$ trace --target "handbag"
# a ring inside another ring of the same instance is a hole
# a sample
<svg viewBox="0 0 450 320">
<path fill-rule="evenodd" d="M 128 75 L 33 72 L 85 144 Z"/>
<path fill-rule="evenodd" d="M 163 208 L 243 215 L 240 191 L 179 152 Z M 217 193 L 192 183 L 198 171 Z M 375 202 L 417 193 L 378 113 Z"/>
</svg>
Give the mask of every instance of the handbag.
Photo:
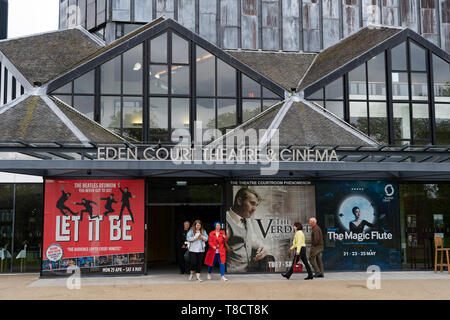
<svg viewBox="0 0 450 320">
<path fill-rule="evenodd" d="M 186 250 L 185 254 L 184 255 L 184 259 L 187 263 L 188 262 L 190 261 L 190 257 L 189 250 Z"/>
<path fill-rule="evenodd" d="M 296 260 L 293 266 L 293 272 L 299 273 L 302 272 L 302 265 L 301 260 L 299 255 L 296 255 Z"/>
</svg>

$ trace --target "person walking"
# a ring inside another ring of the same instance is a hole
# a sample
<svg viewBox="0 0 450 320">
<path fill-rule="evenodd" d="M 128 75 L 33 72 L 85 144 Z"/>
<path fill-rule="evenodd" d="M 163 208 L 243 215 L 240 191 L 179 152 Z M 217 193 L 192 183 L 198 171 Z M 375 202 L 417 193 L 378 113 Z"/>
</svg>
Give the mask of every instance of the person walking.
<svg viewBox="0 0 450 320">
<path fill-rule="evenodd" d="M 208 239 L 209 248 L 206 254 L 205 260 L 205 264 L 208 265 L 208 272 L 207 279 L 210 280 L 213 268 L 218 260 L 220 267 L 221 281 L 229 281 L 225 276 L 225 265 L 226 257 L 225 242 L 228 241 L 225 232 L 221 228 L 221 222 L 215 222 L 214 225 L 215 229 L 210 232 Z"/>
<path fill-rule="evenodd" d="M 307 259 L 306 254 L 306 249 L 305 236 L 302 231 L 303 227 L 301 223 L 295 222 L 293 227 L 296 233 L 293 242 L 293 244 L 290 250 L 296 249 L 294 256 L 293 262 L 290 268 L 286 273 L 282 273 L 282 276 L 288 279 L 290 278 L 293 272 L 293 267 L 299 255 L 301 260 L 305 266 L 307 270 L 308 275 L 304 280 L 309 280 L 313 279 L 313 274 L 310 266 Z"/>
<path fill-rule="evenodd" d="M 188 250 L 187 245 L 188 243 L 186 239 L 190 228 L 190 222 L 188 221 L 184 221 L 183 226 L 183 228 L 181 228 L 177 231 L 176 238 L 176 252 L 179 266 L 180 270 L 180 274 L 188 274 L 189 272 L 189 266 L 185 258 L 184 257 L 186 253 L 186 250 Z"/>
<path fill-rule="evenodd" d="M 311 248 L 309 256 L 309 260 L 315 272 L 314 277 L 320 278 L 324 278 L 324 273 L 322 259 L 322 253 L 324 249 L 324 245 L 323 236 L 321 229 L 317 224 L 316 218 L 310 218 L 309 224 L 312 229 L 311 234 Z"/>
<path fill-rule="evenodd" d="M 196 272 L 196 277 L 198 282 L 201 282 L 202 280 L 200 276 L 203 258 L 203 254 L 205 250 L 205 244 L 208 240 L 208 236 L 202 225 L 201 220 L 195 220 L 192 226 L 187 235 L 188 246 L 189 250 L 190 262 L 190 273 L 189 280 L 192 280 L 194 272 Z"/>
</svg>

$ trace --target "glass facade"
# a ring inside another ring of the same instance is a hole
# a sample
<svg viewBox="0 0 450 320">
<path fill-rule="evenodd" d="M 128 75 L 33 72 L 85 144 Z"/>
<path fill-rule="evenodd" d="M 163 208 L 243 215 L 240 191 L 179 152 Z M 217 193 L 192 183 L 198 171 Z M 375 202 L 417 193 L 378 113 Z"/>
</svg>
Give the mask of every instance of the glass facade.
<svg viewBox="0 0 450 320">
<path fill-rule="evenodd" d="M 450 115 L 450 64 L 413 40 L 408 40 L 384 51 L 348 72 L 344 76 L 309 95 L 307 99 L 315 102 L 324 107 L 351 124 L 380 143 L 403 145 L 425 145 L 429 144 L 450 145 L 450 131 L 449 127 Z"/>
<path fill-rule="evenodd" d="M 72 28 L 76 26 L 81 26 L 89 31 L 106 23 L 107 19 L 107 1 L 111 0 L 59 0 L 59 29 Z M 120 8 L 120 3 L 115 6 Z"/>
<path fill-rule="evenodd" d="M 224 132 L 251 118 L 282 100 L 280 96 L 203 48 L 173 31 L 166 31 L 153 37 L 115 57 L 52 92 L 57 97 L 92 119 L 132 141 L 157 142 L 169 142 L 174 129 L 186 129 L 192 132 L 194 128 L 194 121 L 201 120 L 205 136 L 204 142 L 210 141 L 216 133 L 207 129 L 218 129 Z"/>
</svg>

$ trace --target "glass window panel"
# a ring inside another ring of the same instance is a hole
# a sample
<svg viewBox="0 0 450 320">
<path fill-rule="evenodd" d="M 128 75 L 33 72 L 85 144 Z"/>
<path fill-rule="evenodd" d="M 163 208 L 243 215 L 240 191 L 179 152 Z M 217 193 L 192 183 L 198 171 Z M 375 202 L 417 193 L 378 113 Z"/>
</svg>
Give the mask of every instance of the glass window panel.
<svg viewBox="0 0 450 320">
<path fill-rule="evenodd" d="M 435 100 L 438 101 L 450 102 L 450 63 L 447 62 L 433 54 L 433 70 L 434 86 L 434 90 Z"/>
<path fill-rule="evenodd" d="M 391 49 L 392 70 L 407 71 L 407 57 L 406 46 L 406 42 L 404 42 L 394 48 Z"/>
<path fill-rule="evenodd" d="M 409 104 L 403 103 L 394 103 L 393 106 L 394 130 L 394 139 L 398 140 L 399 139 L 411 139 L 410 113 Z"/>
<path fill-rule="evenodd" d="M 236 70 L 232 67 L 219 59 L 217 59 L 217 90 L 218 96 L 235 97 L 237 96 L 236 91 Z"/>
<path fill-rule="evenodd" d="M 166 140 L 168 135 L 168 98 L 162 98 L 150 97 L 150 119 L 149 123 L 150 131 L 149 129 L 150 137 L 150 141 Z"/>
<path fill-rule="evenodd" d="M 84 28 L 86 28 L 86 0 L 78 0 L 77 17 L 77 25 L 81 26 Z"/>
<path fill-rule="evenodd" d="M 343 99 L 343 79 L 342 77 L 338 79 L 329 84 L 325 87 L 325 97 L 327 100 L 330 99 Z"/>
<path fill-rule="evenodd" d="M 152 21 L 152 1 L 144 0 L 134 0 L 135 2 L 135 21 L 138 22 L 147 22 Z"/>
<path fill-rule="evenodd" d="M 370 136 L 374 139 L 379 142 L 386 143 L 389 141 L 388 134 L 388 130 L 387 111 L 385 102 L 369 102 L 369 122 Z"/>
<path fill-rule="evenodd" d="M 190 84 L 190 67 L 185 65 L 172 65 L 171 76 L 172 77 L 171 82 L 171 90 L 172 94 L 182 94 L 187 95 L 189 94 Z"/>
<path fill-rule="evenodd" d="M 366 65 L 365 63 L 348 73 L 349 85 L 349 99 L 367 100 L 366 79 Z"/>
<path fill-rule="evenodd" d="M 263 100 L 263 111 L 279 103 L 280 103 L 281 100 Z"/>
<path fill-rule="evenodd" d="M 318 90 L 309 96 L 308 95 L 307 99 L 316 100 L 320 100 L 324 99 L 323 94 L 323 88 L 322 88 Z"/>
<path fill-rule="evenodd" d="M 65 93 L 71 94 L 72 92 L 72 82 L 70 82 L 65 85 L 59 88 L 52 92 L 52 94 L 56 94 Z"/>
<path fill-rule="evenodd" d="M 197 101 L 197 121 L 202 121 L 202 128 L 209 129 L 214 129 L 215 127 L 215 100 L 213 99 L 198 98 Z"/>
<path fill-rule="evenodd" d="M 169 76 L 168 71 L 168 66 L 166 65 L 151 65 L 150 68 L 150 94 L 167 94 L 168 92 L 168 80 Z"/>
<path fill-rule="evenodd" d="M 61 100 L 65 103 L 70 106 L 72 106 L 72 96 L 70 95 L 55 95 L 55 97 Z"/>
<path fill-rule="evenodd" d="M 189 113 L 189 104 L 190 100 L 187 98 L 172 98 L 171 103 L 171 125 L 172 129 L 185 129 L 189 130 L 190 126 L 189 127 L 190 122 Z"/>
<path fill-rule="evenodd" d="M 87 19 L 86 28 L 89 30 L 94 29 L 96 25 L 96 20 L 95 22 L 96 16 L 96 5 L 95 0 L 88 0 L 87 3 Z"/>
<path fill-rule="evenodd" d="M 97 0 L 97 8 L 96 6 L 97 12 L 97 26 L 105 22 L 106 20 L 106 0 Z"/>
<path fill-rule="evenodd" d="M 13 215 L 13 184 L 2 184 L 0 187 L 0 250 L 4 258 L 0 260 L 0 273 L 11 272 L 11 258 L 13 254 L 12 249 L 12 241 L 13 231 L 12 227 Z"/>
<path fill-rule="evenodd" d="M 450 145 L 450 104 L 435 104 L 435 108 L 436 130 L 436 144 L 441 145 Z"/>
<path fill-rule="evenodd" d="M 368 122 L 367 107 L 367 103 L 365 102 L 350 102 L 350 124 L 351 124 L 358 129 L 363 132 L 367 134 L 368 134 Z"/>
<path fill-rule="evenodd" d="M 101 99 L 101 125 L 116 132 L 120 133 L 121 111 L 121 97 L 106 97 L 102 96 Z"/>
<path fill-rule="evenodd" d="M 386 100 L 385 67 L 385 57 L 384 52 L 374 57 L 366 63 L 368 64 L 368 69 L 367 74 L 368 78 L 369 100 Z"/>
<path fill-rule="evenodd" d="M 185 64 L 189 63 L 189 50 L 188 41 L 185 40 L 174 33 L 172 33 L 172 63 L 178 63 Z"/>
<path fill-rule="evenodd" d="M 142 98 L 134 97 L 123 97 L 123 134 L 125 137 L 133 139 L 138 141 L 142 141 L 142 127 L 143 123 L 142 112 Z"/>
<path fill-rule="evenodd" d="M 196 46 L 196 90 L 198 96 L 215 96 L 215 58 L 212 54 L 198 46 Z"/>
<path fill-rule="evenodd" d="M 237 123 L 237 114 L 236 110 L 237 108 L 235 99 L 217 99 L 217 118 L 218 128 L 222 130 L 223 132 L 227 129 L 235 127 Z"/>
<path fill-rule="evenodd" d="M 412 100 L 427 100 L 428 98 L 428 92 L 427 75 L 423 73 L 413 73 L 412 71 L 411 76 L 411 80 Z"/>
<path fill-rule="evenodd" d="M 411 41 L 410 44 L 410 49 L 411 69 L 413 71 L 426 71 L 426 50 L 421 47 L 415 44 Z"/>
<path fill-rule="evenodd" d="M 92 120 L 94 119 L 94 96 L 79 96 L 75 95 L 74 98 L 74 103 L 73 107 L 80 112 Z"/>
<path fill-rule="evenodd" d="M 93 94 L 94 92 L 95 74 L 95 70 L 91 70 L 91 71 L 80 77 L 74 80 L 74 93 L 77 94 L 77 93 L 82 94 Z"/>
<path fill-rule="evenodd" d="M 130 21 L 130 12 L 131 12 L 130 8 L 131 4 L 130 5 L 130 0 L 112 0 L 112 19 L 116 21 Z"/>
<path fill-rule="evenodd" d="M 143 48 L 142 44 L 141 44 L 127 51 L 123 55 L 123 94 L 142 94 L 143 78 L 142 76 L 143 72 L 143 57 L 142 59 L 143 52 Z"/>
<path fill-rule="evenodd" d="M 156 63 L 167 63 L 167 33 L 165 33 L 151 40 L 151 49 L 150 47 L 151 55 L 150 53 L 151 58 L 151 62 Z"/>
<path fill-rule="evenodd" d="M 323 100 L 319 100 L 321 101 L 311 101 L 313 102 L 324 108 L 324 104 L 325 105 Z"/>
<path fill-rule="evenodd" d="M 243 122 L 244 122 L 252 118 L 261 112 L 261 100 L 257 100 L 243 99 L 242 102 L 242 118 Z"/>
<path fill-rule="evenodd" d="M 271 98 L 280 99 L 280 96 L 279 96 L 270 90 L 266 88 L 263 85 L 263 97 L 266 98 Z"/>
<path fill-rule="evenodd" d="M 246 75 L 242 74 L 242 97 L 245 98 L 253 98 L 260 97 L 261 95 L 261 88 L 260 84 L 246 76 Z"/>
<path fill-rule="evenodd" d="M 428 104 L 412 104 L 413 116 L 413 134 L 414 144 L 425 144 L 429 142 L 430 138 L 430 130 L 429 113 L 429 109 Z M 424 140 L 423 143 L 419 140 Z"/>
<path fill-rule="evenodd" d="M 131 33 L 132 32 L 138 29 L 144 25 L 138 24 L 133 24 L 125 23 L 127 24 L 123 24 L 123 30 L 124 36 Z"/>
<path fill-rule="evenodd" d="M 121 94 L 121 56 L 119 56 L 105 63 L 101 67 L 101 94 Z"/>
<path fill-rule="evenodd" d="M 13 272 L 36 272 L 40 271 L 41 265 L 41 249 L 43 221 L 43 186 L 40 184 L 18 184 L 16 187 L 16 199 L 21 199 L 16 202 L 15 213 L 14 236 Z"/>
<path fill-rule="evenodd" d="M 396 100 L 409 100 L 409 94 L 408 77 L 408 73 L 404 72 L 393 72 L 392 75 L 392 89 L 393 99 Z"/>
<path fill-rule="evenodd" d="M 341 101 L 326 101 L 326 109 L 334 114 L 338 117 L 342 119 L 344 118 L 344 111 L 343 102 Z"/>
</svg>

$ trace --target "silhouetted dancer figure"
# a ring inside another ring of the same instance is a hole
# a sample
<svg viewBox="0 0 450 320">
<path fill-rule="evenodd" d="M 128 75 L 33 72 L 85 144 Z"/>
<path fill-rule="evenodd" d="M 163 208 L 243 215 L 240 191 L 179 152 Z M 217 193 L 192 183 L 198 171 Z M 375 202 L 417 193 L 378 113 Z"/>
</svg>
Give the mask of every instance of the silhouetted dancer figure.
<svg viewBox="0 0 450 320">
<path fill-rule="evenodd" d="M 58 200 L 56 204 L 57 209 L 59 209 L 61 213 L 65 216 L 67 216 L 67 212 L 66 214 L 65 210 L 73 215 L 78 215 L 69 208 L 65 205 L 65 203 L 69 198 L 71 195 L 71 193 L 69 192 L 64 192 L 64 189 L 62 185 L 61 190 L 62 194 L 60 198 Z"/>
<path fill-rule="evenodd" d="M 80 203 L 75 203 L 74 201 L 74 204 L 84 206 L 85 209 L 80 212 L 79 211 L 80 217 L 80 221 L 82 221 L 83 217 L 83 213 L 89 213 L 90 218 L 96 218 L 99 216 L 97 215 L 93 216 L 92 214 L 93 212 L 93 208 L 91 204 L 97 205 L 98 206 L 96 202 L 88 200 L 87 200 L 84 198 L 82 198 L 82 202 Z"/>
<path fill-rule="evenodd" d="M 98 199 L 102 200 L 106 200 L 105 206 L 103 207 L 107 210 L 103 213 L 105 217 L 106 216 L 110 213 L 112 213 L 116 211 L 112 208 L 112 204 L 114 203 L 118 203 L 118 199 L 116 200 L 114 199 L 114 195 L 112 192 L 109 197 L 101 198 Z"/>
<path fill-rule="evenodd" d="M 131 217 L 133 223 L 134 223 L 134 219 L 130 208 L 130 204 L 129 199 L 132 198 L 136 198 L 128 191 L 128 187 L 125 187 L 123 191 L 119 185 L 119 189 L 122 193 L 122 201 L 121 199 L 122 204 L 120 213 L 119 218 L 120 221 L 124 210 L 126 207 Z"/>
</svg>

